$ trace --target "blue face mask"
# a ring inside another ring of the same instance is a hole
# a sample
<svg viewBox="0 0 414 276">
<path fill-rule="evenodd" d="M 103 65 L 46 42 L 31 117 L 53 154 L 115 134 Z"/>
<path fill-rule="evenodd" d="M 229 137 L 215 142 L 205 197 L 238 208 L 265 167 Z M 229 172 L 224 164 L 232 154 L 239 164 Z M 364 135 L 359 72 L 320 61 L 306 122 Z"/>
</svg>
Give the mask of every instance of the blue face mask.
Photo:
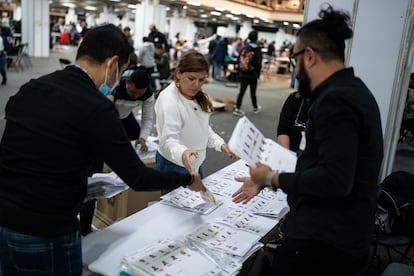
<svg viewBox="0 0 414 276">
<path fill-rule="evenodd" d="M 107 71 L 106 71 L 104 83 L 103 82 L 99 88 L 100 92 L 105 96 L 106 96 L 110 95 L 115 88 L 119 85 L 119 79 L 118 81 L 119 74 L 118 69 L 118 65 L 116 62 L 116 81 L 112 87 L 110 87 L 106 84 L 107 80 Z"/>
</svg>

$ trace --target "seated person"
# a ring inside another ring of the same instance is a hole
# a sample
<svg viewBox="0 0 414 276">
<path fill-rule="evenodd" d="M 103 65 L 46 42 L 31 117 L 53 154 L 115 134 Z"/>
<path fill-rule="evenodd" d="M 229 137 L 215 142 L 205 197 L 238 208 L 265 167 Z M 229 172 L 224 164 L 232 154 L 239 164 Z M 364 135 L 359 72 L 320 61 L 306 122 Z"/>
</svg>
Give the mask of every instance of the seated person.
<svg viewBox="0 0 414 276">
<path fill-rule="evenodd" d="M 150 82 L 150 75 L 145 71 L 137 69 L 138 70 L 127 70 L 123 75 L 119 84 L 108 97 L 109 98 L 114 101 L 115 106 L 119 113 L 119 116 L 123 124 L 126 131 L 127 135 L 130 140 L 135 140 L 135 145 L 140 144 L 142 152 L 148 150 L 146 143 L 146 140 L 152 130 L 154 117 L 154 108 L 155 98 L 151 89 L 147 89 Z M 142 108 L 141 126 L 137 121 L 133 113 L 133 109 L 138 107 Z"/>
</svg>

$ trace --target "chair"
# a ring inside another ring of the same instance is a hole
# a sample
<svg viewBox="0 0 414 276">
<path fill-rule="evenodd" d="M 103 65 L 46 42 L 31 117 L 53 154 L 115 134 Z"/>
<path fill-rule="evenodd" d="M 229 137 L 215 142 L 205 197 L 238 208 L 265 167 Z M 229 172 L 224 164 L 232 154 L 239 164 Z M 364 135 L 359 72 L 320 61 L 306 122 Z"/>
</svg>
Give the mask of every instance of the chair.
<svg viewBox="0 0 414 276">
<path fill-rule="evenodd" d="M 414 276 L 414 267 L 412 267 L 412 266 L 400 263 L 390 263 L 381 275 L 382 276 Z"/>
</svg>

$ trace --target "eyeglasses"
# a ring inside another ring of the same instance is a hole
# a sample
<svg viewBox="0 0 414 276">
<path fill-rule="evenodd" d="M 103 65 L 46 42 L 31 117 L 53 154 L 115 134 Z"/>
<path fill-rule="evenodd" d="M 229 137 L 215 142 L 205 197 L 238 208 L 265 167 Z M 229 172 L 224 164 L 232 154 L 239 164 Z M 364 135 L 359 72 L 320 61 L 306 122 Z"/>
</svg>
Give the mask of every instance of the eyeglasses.
<svg viewBox="0 0 414 276">
<path fill-rule="evenodd" d="M 306 51 L 306 48 L 303 49 L 289 56 L 289 60 L 292 66 L 295 67 L 296 67 L 296 57 L 302 54 Z"/>
<path fill-rule="evenodd" d="M 296 67 L 296 57 L 302 54 L 306 51 L 306 48 L 303 49 L 289 56 L 289 60 L 292 66 L 295 67 Z M 314 51 L 318 51 L 314 48 L 310 48 Z"/>
</svg>

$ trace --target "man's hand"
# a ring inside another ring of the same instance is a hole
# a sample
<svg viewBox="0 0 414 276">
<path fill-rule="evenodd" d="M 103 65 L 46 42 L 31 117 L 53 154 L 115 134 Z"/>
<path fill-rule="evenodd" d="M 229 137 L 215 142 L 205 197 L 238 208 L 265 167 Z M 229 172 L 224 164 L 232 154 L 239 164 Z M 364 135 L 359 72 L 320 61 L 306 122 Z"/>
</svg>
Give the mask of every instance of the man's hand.
<svg viewBox="0 0 414 276">
<path fill-rule="evenodd" d="M 143 152 L 147 152 L 148 150 L 148 146 L 146 145 L 146 141 L 142 138 L 140 138 L 135 141 L 135 145 L 136 147 L 139 143 L 140 147 L 140 150 Z"/>
<path fill-rule="evenodd" d="M 249 177 L 246 177 L 238 178 L 236 176 L 235 180 L 241 182 L 243 182 L 243 184 L 232 196 L 233 200 L 232 201 L 236 203 L 240 203 L 241 201 L 244 205 L 245 204 L 255 196 L 259 193 L 262 187 L 254 183 Z"/>
<path fill-rule="evenodd" d="M 192 160 L 196 158 L 198 158 L 198 152 L 195 150 L 188 149 L 184 151 L 182 155 L 182 161 L 185 168 L 191 173 L 193 172 L 193 167 Z"/>
<path fill-rule="evenodd" d="M 204 185 L 201 180 L 201 178 L 199 174 L 192 174 L 192 175 L 194 178 L 193 182 L 189 185 L 187 186 L 190 190 L 198 192 L 199 191 L 206 191 L 206 187 Z"/>
<path fill-rule="evenodd" d="M 249 172 L 250 170 L 250 175 L 251 179 L 253 182 L 263 186 L 264 185 L 266 180 L 266 176 L 268 175 L 271 170 L 271 168 L 259 162 L 257 162 L 256 165 L 256 167 L 250 167 Z"/>
</svg>

